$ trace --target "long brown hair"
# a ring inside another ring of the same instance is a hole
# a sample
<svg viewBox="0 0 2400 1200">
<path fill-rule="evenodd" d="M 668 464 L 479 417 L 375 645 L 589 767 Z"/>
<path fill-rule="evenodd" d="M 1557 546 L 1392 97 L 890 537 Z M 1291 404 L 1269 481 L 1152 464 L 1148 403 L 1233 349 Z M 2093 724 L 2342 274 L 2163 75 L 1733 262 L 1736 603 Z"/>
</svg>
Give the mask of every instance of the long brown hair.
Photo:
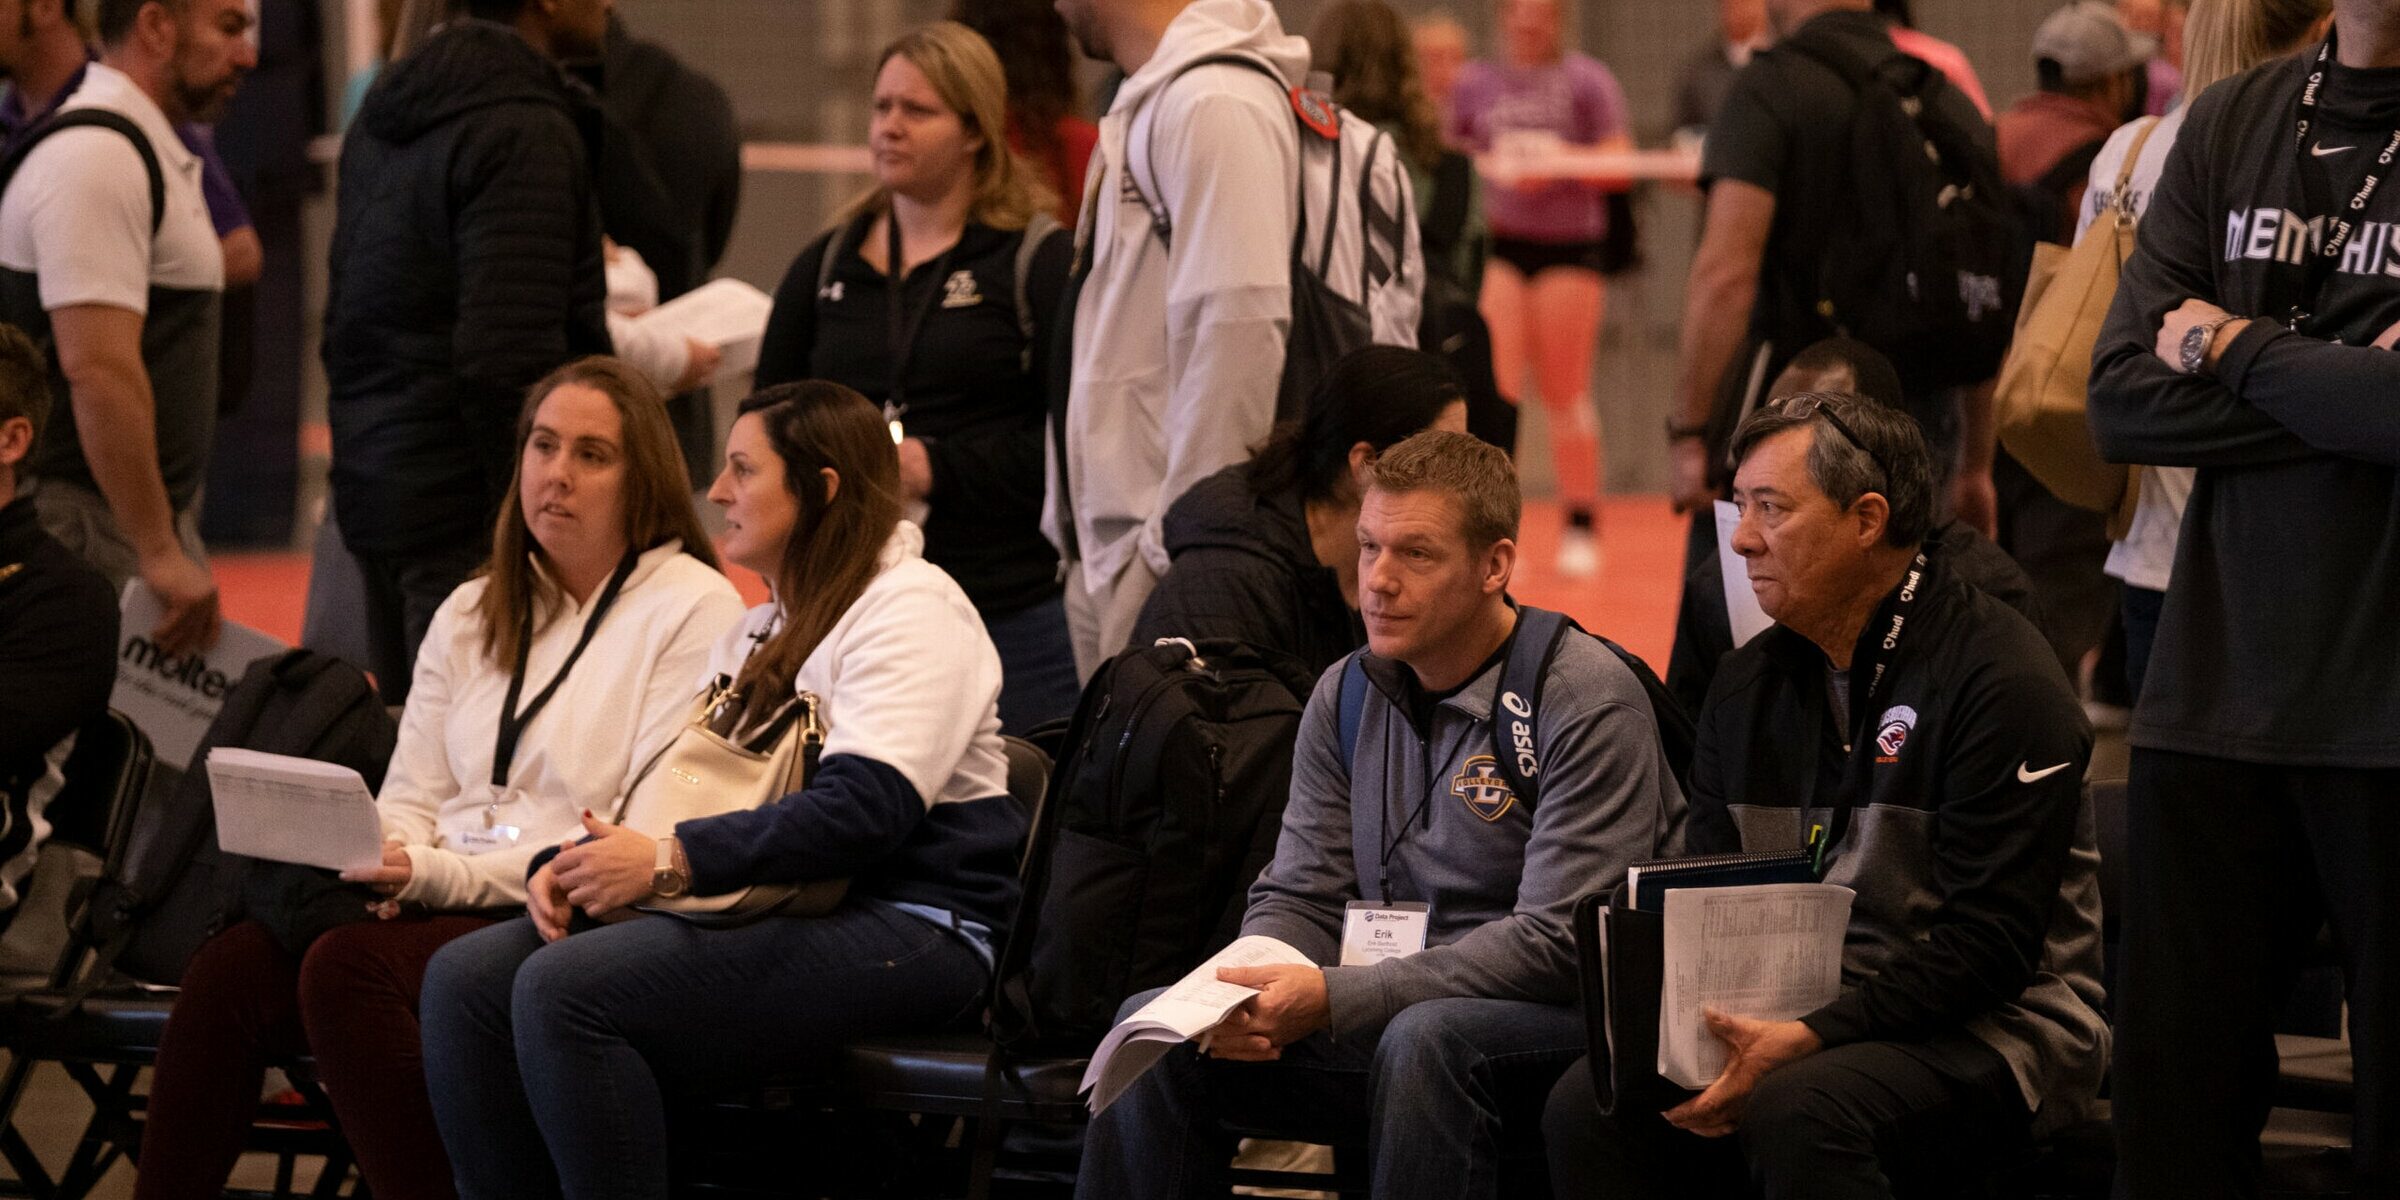
<svg viewBox="0 0 2400 1200">
<path fill-rule="evenodd" d="M 591 356 L 566 364 L 533 385 L 521 409 L 516 432 L 516 465 L 492 537 L 493 554 L 481 571 L 488 583 L 474 610 L 483 625 L 482 650 L 492 663 L 505 667 L 515 662 L 528 613 L 537 632 L 567 608 L 561 588 L 533 568 L 532 559 L 548 557 L 527 526 L 521 497 L 523 458 L 540 405 L 557 389 L 570 385 L 585 386 L 607 397 L 619 412 L 627 473 L 621 497 L 626 545 L 638 552 L 680 539 L 682 551 L 717 569 L 715 548 L 697 518 L 687 469 L 658 391 L 639 373 L 613 356 Z"/>
<path fill-rule="evenodd" d="M 1333 75 L 1335 101 L 1375 125 L 1398 123 L 1397 138 L 1407 157 L 1422 170 L 1434 170 L 1444 150 L 1437 111 L 1420 79 L 1411 33 L 1394 10 L 1381 0 L 1336 0 L 1321 11 L 1306 40 L 1313 49 L 1313 67 Z"/>
<path fill-rule="evenodd" d="M 959 117 L 967 132 L 984 140 L 974 157 L 975 195 L 969 211 L 969 219 L 998 230 L 1022 230 L 1036 213 L 1052 210 L 1057 201 L 1037 169 L 1015 152 L 1008 142 L 1008 96 L 1005 72 L 993 48 L 979 33 L 956 21 L 940 21 L 910 31 L 886 46 L 877 59 L 876 75 L 895 57 L 905 58 L 924 75 L 946 106 Z M 841 229 L 861 216 L 880 213 L 889 208 L 889 192 L 879 185 L 842 208 L 832 224 Z"/>
<path fill-rule="evenodd" d="M 804 380 L 762 389 L 739 404 L 738 415 L 757 414 L 768 441 L 783 464 L 785 485 L 801 509 L 772 580 L 781 615 L 780 629 L 748 657 L 734 686 L 747 711 L 768 712 L 790 695 L 802 665 L 877 576 L 881 553 L 901 518 L 903 508 L 896 450 L 882 413 L 860 393 L 835 382 Z M 828 468 L 835 474 L 831 488 L 822 475 Z"/>
</svg>

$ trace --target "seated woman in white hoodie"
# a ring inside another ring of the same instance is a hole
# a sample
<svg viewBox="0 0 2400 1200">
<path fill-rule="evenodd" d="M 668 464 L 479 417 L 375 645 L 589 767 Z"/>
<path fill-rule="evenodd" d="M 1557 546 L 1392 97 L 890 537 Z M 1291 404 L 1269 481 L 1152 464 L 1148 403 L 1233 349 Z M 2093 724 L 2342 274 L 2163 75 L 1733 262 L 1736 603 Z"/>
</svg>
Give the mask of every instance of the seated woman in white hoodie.
<svg viewBox="0 0 2400 1200">
<path fill-rule="evenodd" d="M 737 738 L 803 692 L 817 696 L 827 733 L 816 774 L 803 788 L 761 808 L 683 822 L 664 841 L 592 821 L 591 836 L 540 866 L 530 881 L 529 917 L 479 931 L 446 946 L 427 971 L 423 995 L 427 1075 L 461 1194 L 470 1197 L 659 1197 L 670 1190 L 664 1093 L 728 1086 L 807 1067 L 857 1037 L 960 1026 L 976 1016 L 1014 896 L 1024 817 L 1006 794 L 1005 756 L 998 728 L 999 658 L 965 593 L 922 556 L 919 529 L 903 519 L 896 451 L 881 413 L 857 391 L 820 380 L 768 387 L 742 403 L 711 498 L 725 509 L 727 559 L 769 577 L 776 593 L 721 642 L 707 670 L 733 680 Z M 773 916 L 728 929 L 658 915 L 569 931 L 576 913 L 605 920 L 661 894 L 718 895 L 754 885 L 848 879 L 847 898 L 826 916 Z"/>
<path fill-rule="evenodd" d="M 377 801 L 388 840 L 383 866 L 346 875 L 387 897 L 304 948 L 285 947 L 255 919 L 233 925 L 207 942 L 192 961 L 164 1035 L 151 1092 L 136 1194 L 143 1197 L 216 1196 L 243 1147 L 268 1056 L 310 1052 L 371 1188 L 385 1199 L 450 1195 L 450 1174 L 426 1098 L 417 1042 L 417 982 L 437 948 L 523 902 L 529 860 L 580 829 L 580 810 L 609 803 L 682 723 L 710 649 L 740 618 L 741 606 L 692 510 L 687 472 L 655 390 L 617 359 L 587 358 L 559 369 L 534 387 L 519 419 L 515 503 L 497 519 L 489 565 L 441 605 L 419 656 L 394 755 Z"/>
</svg>

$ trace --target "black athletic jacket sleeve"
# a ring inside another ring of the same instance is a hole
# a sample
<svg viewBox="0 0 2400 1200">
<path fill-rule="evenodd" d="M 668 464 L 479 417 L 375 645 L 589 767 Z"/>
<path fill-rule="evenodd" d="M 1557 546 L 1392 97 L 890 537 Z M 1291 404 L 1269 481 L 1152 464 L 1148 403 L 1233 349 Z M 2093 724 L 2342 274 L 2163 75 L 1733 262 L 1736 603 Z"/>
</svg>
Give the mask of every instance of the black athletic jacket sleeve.
<svg viewBox="0 0 2400 1200">
<path fill-rule="evenodd" d="M 2156 339 L 2165 315 L 2193 297 L 2238 310 L 2241 298 L 2222 296 L 2214 268 L 2224 231 L 2212 217 L 2214 186 L 2198 165 L 2207 157 L 2196 149 L 2215 136 L 2230 88 L 2217 88 L 2195 100 L 2138 228 L 2137 250 L 2124 265 L 2118 289 L 2097 342 L 2088 405 L 2093 432 L 2101 452 L 2112 461 L 2164 466 L 2226 466 L 2280 462 L 2309 456 L 2315 452 L 2276 419 L 2239 397 L 2221 378 L 2185 375 L 2155 356 Z"/>
<path fill-rule="evenodd" d="M 65 736 L 105 711 L 115 677 L 116 639 L 120 628 L 116 600 L 105 580 L 39 531 L 31 498 L 0 502 L 0 681 L 0 789 L 5 789 L 9 777 L 38 763 Z"/>
</svg>

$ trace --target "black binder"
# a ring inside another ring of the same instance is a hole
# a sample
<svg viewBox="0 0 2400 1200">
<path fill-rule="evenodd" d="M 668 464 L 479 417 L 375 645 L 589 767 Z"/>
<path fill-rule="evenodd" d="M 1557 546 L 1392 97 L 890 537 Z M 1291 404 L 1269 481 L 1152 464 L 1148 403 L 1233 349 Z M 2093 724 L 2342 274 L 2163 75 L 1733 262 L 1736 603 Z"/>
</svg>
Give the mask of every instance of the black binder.
<svg viewBox="0 0 2400 1200">
<path fill-rule="evenodd" d="M 1663 899 L 1667 889 L 1817 881 L 1808 853 L 1791 852 L 1707 856 L 1641 863 L 1640 907 L 1624 886 L 1584 896 L 1572 916 L 1595 1094 L 1601 1114 L 1612 1117 L 1621 1111 L 1664 1112 L 1696 1094 L 1657 1073 L 1659 1009 L 1663 986 Z"/>
</svg>

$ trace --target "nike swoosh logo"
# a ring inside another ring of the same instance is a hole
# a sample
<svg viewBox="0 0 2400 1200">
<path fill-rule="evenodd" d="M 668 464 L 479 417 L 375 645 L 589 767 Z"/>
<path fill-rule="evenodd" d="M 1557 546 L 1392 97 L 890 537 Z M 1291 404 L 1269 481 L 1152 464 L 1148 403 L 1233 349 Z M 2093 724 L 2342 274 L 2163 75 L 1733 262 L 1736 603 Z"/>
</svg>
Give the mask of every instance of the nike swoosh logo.
<svg viewBox="0 0 2400 1200">
<path fill-rule="evenodd" d="M 2071 763 L 2065 762 L 2037 771 L 2029 771 L 2029 762 L 2021 762 L 2017 772 L 2018 782 L 2029 784 L 2037 782 L 2066 769 Z"/>
<path fill-rule="evenodd" d="M 2329 148 L 2325 147 L 2320 144 L 2312 146 L 2311 152 L 2314 157 L 2324 157 L 2349 151 L 2356 148 L 2355 146 L 2348 146 Z"/>
</svg>

